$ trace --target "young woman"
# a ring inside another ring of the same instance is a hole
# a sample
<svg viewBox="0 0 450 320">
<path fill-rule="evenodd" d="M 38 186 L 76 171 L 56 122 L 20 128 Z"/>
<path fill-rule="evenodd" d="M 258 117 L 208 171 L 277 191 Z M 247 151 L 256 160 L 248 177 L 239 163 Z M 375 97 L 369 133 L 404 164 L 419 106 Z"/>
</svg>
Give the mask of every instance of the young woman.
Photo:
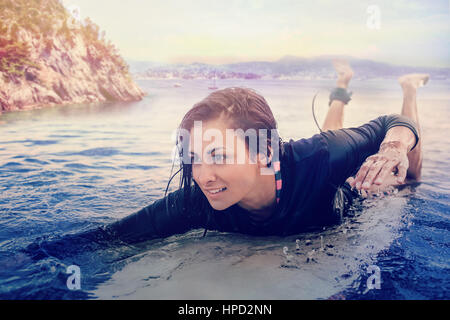
<svg viewBox="0 0 450 320">
<path fill-rule="evenodd" d="M 337 87 L 330 96 L 330 107 L 321 133 L 308 139 L 285 142 L 278 138 L 276 131 L 277 124 L 265 99 L 253 90 L 242 88 L 229 88 L 213 92 L 187 112 L 180 125 L 178 142 L 181 164 L 180 170 L 182 175 L 180 189 L 104 229 L 106 235 L 128 242 L 134 242 L 183 233 L 194 228 L 201 228 L 258 235 L 287 235 L 301 232 L 307 229 L 338 223 L 356 193 L 353 189 L 369 191 L 404 183 L 406 178 L 419 179 L 422 160 L 416 101 L 416 89 L 428 81 L 428 75 L 410 74 L 399 79 L 404 95 L 402 115 L 382 116 L 358 128 L 342 129 L 344 106 L 351 99 L 346 89 L 353 73 L 349 65 L 344 62 L 334 62 L 338 75 Z M 256 143 L 251 143 L 252 137 L 244 135 L 226 135 L 230 132 L 266 131 L 267 136 L 255 135 Z"/>
<path fill-rule="evenodd" d="M 94 242 L 119 240 L 131 243 L 179 234 L 195 228 L 200 228 L 257 235 L 287 235 L 340 222 L 353 197 L 358 196 L 357 190 L 373 191 L 404 183 L 406 178 L 419 180 L 422 159 L 416 100 L 416 89 L 428 81 L 428 76 L 423 74 L 410 74 L 399 79 L 403 92 L 403 107 L 400 115 L 382 116 L 357 128 L 342 129 L 344 106 L 351 100 L 347 88 L 354 72 L 346 62 L 334 62 L 338 75 L 337 86 L 330 95 L 330 107 L 322 128 L 323 132 L 308 139 L 285 142 L 279 138 L 276 130 L 277 124 L 265 99 L 253 90 L 242 88 L 229 88 L 213 92 L 187 112 L 180 125 L 178 143 L 181 178 L 180 188 L 137 212 L 105 227 L 74 236 L 78 239 Z M 39 245 L 48 252 L 54 244 Z M 57 245 L 61 247 L 68 238 Z M 245 135 L 249 132 L 258 133 Z"/>
</svg>

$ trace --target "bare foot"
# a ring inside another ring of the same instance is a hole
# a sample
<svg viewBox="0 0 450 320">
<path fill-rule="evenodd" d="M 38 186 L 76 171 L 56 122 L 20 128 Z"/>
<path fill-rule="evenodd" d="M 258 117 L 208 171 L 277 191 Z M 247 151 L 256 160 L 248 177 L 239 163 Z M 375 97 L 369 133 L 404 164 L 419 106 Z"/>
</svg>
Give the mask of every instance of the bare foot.
<svg viewBox="0 0 450 320">
<path fill-rule="evenodd" d="M 398 81 L 402 87 L 404 89 L 408 88 L 409 90 L 410 88 L 417 89 L 423 86 L 428 82 L 429 78 L 429 74 L 423 74 L 415 73 L 413 74 L 407 74 L 398 78 Z"/>
<path fill-rule="evenodd" d="M 333 65 L 338 75 L 337 86 L 341 88 L 347 88 L 348 84 L 350 81 L 354 73 L 348 62 L 344 60 L 335 59 L 334 61 L 333 59 Z"/>
</svg>

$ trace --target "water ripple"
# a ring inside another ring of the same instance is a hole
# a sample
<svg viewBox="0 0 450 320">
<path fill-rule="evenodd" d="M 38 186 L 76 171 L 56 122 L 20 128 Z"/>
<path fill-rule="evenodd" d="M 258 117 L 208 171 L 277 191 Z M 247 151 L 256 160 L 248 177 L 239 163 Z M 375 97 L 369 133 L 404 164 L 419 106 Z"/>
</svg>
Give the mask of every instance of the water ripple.
<svg viewBox="0 0 450 320">
<path fill-rule="evenodd" d="M 120 153 L 120 151 L 115 148 L 107 147 L 103 147 L 99 148 L 95 148 L 89 149 L 67 155 L 74 155 L 93 156 L 110 156 L 115 155 Z"/>
<path fill-rule="evenodd" d="M 0 144 L 14 144 L 18 143 L 22 144 L 26 143 L 29 144 L 25 146 L 45 145 L 49 145 L 56 144 L 60 142 L 59 140 L 36 140 L 28 139 L 26 140 L 15 140 L 5 141 L 1 141 Z"/>
<path fill-rule="evenodd" d="M 194 296 L 202 292 L 236 298 L 260 297 L 267 298 L 325 297 L 346 288 L 344 296 L 350 299 L 448 298 L 450 247 L 448 243 L 449 222 L 448 146 L 440 136 L 446 124 L 450 109 L 447 101 L 419 96 L 419 109 L 425 102 L 434 108 L 423 108 L 422 127 L 427 137 L 425 144 L 423 183 L 412 191 L 410 196 L 379 201 L 339 226 L 321 232 L 302 234 L 292 237 L 254 237 L 208 231 L 207 237 L 201 238 L 203 230 L 194 230 L 188 233 L 133 246 L 109 243 L 103 247 L 94 240 L 78 238 L 76 242 L 56 242 L 55 256 L 47 255 L 42 249 L 53 240 L 68 238 L 72 235 L 122 218 L 160 198 L 165 190 L 171 165 L 169 139 L 187 105 L 192 105 L 206 94 L 208 82 L 190 81 L 183 83 L 184 95 L 176 95 L 168 81 L 146 81 L 142 83 L 149 93 L 157 89 L 156 98 L 130 105 L 115 116 L 104 109 L 92 112 L 92 107 L 81 105 L 65 116 L 54 117 L 54 108 L 35 112 L 43 117 L 30 117 L 20 113 L 11 114 L 10 129 L 2 131 L 0 152 L 0 298 L 11 299 L 37 298 L 44 299 L 114 297 L 161 297 L 161 292 L 172 298 L 184 294 Z M 309 82 L 281 81 L 241 83 L 266 93 L 285 137 L 299 138 L 314 135 L 317 130 L 310 116 L 310 108 L 298 108 L 309 104 L 315 91 Z M 377 90 L 375 80 L 368 89 L 359 83 L 359 95 L 361 111 L 345 115 L 350 125 L 366 122 L 373 115 L 399 112 L 398 84 L 394 81 L 392 89 Z M 67 290 L 65 269 L 70 263 L 82 266 L 85 287 L 77 293 Z M 365 271 L 368 264 L 376 264 L 382 271 L 382 289 L 364 292 L 367 277 Z M 296 261 L 286 264 L 282 252 L 283 246 L 288 246 Z M 381 104 L 369 101 L 387 90 L 392 97 L 384 97 Z M 95 296 L 88 292 L 103 288 L 107 291 Z M 329 86 L 325 82 L 315 81 L 320 88 Z M 300 250 L 295 249 L 296 239 L 300 240 Z M 438 92 L 449 92 L 447 86 Z M 25 247 L 30 255 L 22 254 Z M 264 290 L 269 285 L 273 290 Z"/>
</svg>

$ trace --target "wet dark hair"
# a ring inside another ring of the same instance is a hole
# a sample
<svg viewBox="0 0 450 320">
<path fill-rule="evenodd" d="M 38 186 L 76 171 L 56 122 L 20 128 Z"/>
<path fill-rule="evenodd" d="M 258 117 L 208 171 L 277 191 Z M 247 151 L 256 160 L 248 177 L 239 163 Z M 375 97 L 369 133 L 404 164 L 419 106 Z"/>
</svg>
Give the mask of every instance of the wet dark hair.
<svg viewBox="0 0 450 320">
<path fill-rule="evenodd" d="M 266 129 L 267 133 L 267 146 L 266 155 L 270 157 L 270 149 L 272 140 L 271 131 L 277 129 L 277 123 L 267 102 L 264 98 L 253 89 L 240 87 L 231 87 L 225 89 L 214 91 L 201 101 L 195 104 L 184 116 L 178 128 L 176 144 L 180 162 L 180 168 L 169 180 L 165 193 L 166 194 L 172 179 L 181 171 L 180 182 L 180 189 L 184 187 L 184 203 L 183 210 L 187 215 L 187 207 L 190 206 L 190 197 L 192 191 L 198 191 L 199 187 L 196 182 L 192 180 L 192 164 L 183 162 L 183 157 L 187 151 L 185 145 L 189 142 L 183 141 L 183 136 L 179 134 L 182 130 L 190 131 L 194 126 L 194 121 L 204 121 L 213 120 L 223 116 L 229 123 L 230 129 L 241 129 L 245 132 L 249 129 L 255 129 L 257 132 L 261 129 Z M 245 144 L 249 149 L 249 137 L 245 135 Z M 260 137 L 256 134 L 257 146 L 260 145 L 259 141 Z M 277 143 L 280 144 L 281 140 L 277 135 Z M 258 150 L 249 150 L 256 153 Z"/>
</svg>

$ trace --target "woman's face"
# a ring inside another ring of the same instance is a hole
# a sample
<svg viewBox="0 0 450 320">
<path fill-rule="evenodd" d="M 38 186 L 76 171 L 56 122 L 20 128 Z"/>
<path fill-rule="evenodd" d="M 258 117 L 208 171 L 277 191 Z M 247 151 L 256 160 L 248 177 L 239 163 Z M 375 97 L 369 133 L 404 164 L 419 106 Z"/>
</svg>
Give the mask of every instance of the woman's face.
<svg viewBox="0 0 450 320">
<path fill-rule="evenodd" d="M 229 122 L 222 118 L 211 120 L 201 122 L 201 128 L 197 126 L 190 130 L 190 144 L 189 148 L 192 164 L 192 168 L 193 178 L 199 186 L 207 198 L 211 206 L 217 210 L 223 210 L 237 203 L 250 196 L 252 192 L 257 186 L 260 164 L 257 162 L 256 157 L 252 157 L 253 163 L 250 161 L 248 149 L 243 138 L 235 135 L 227 137 L 227 125 Z M 228 133 L 232 132 L 230 126 L 228 126 Z"/>
</svg>

